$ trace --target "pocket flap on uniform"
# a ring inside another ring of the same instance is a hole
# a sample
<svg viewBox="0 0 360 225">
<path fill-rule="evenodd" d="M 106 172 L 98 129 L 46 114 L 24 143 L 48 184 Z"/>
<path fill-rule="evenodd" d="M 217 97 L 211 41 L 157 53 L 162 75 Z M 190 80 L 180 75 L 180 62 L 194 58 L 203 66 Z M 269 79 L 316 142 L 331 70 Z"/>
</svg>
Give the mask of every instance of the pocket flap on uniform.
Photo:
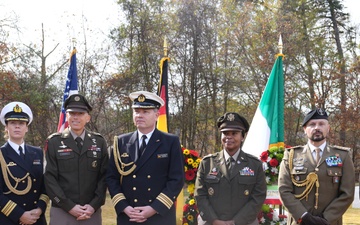
<svg viewBox="0 0 360 225">
<path fill-rule="evenodd" d="M 327 172 L 328 176 L 342 176 L 342 172 L 341 168 L 337 167 L 329 167 L 328 169 L 327 167 Z"/>
<path fill-rule="evenodd" d="M 302 166 L 296 166 L 298 167 L 294 167 L 291 171 L 291 174 L 294 175 L 306 174 L 307 172 L 307 168 Z"/>
</svg>

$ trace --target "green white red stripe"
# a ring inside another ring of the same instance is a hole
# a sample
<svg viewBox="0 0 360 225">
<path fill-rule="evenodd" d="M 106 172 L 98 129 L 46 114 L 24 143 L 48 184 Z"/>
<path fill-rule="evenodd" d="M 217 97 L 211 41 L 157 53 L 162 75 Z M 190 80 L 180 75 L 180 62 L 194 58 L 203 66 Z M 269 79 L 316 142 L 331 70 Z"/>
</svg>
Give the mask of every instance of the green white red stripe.
<svg viewBox="0 0 360 225">
<path fill-rule="evenodd" d="M 282 61 L 283 57 L 283 54 L 278 54 L 262 96 L 254 116 L 248 133 L 242 148 L 244 151 L 257 157 L 263 152 L 271 148 L 284 148 L 284 88 L 283 65 Z"/>
</svg>

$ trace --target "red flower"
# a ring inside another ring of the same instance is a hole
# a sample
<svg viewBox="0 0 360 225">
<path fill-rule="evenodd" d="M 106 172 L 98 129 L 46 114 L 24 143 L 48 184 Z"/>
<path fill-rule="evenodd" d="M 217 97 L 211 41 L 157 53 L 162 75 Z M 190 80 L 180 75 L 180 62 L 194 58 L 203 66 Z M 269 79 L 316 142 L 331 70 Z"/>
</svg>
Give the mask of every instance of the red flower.
<svg viewBox="0 0 360 225">
<path fill-rule="evenodd" d="M 261 153 L 260 157 L 261 161 L 266 162 L 268 158 L 268 151 L 265 151 Z"/>
<path fill-rule="evenodd" d="M 196 156 L 194 157 L 199 157 L 199 155 L 197 151 L 193 150 L 189 150 L 191 155 Z"/>
<path fill-rule="evenodd" d="M 277 167 L 279 164 L 278 160 L 274 158 L 270 160 L 269 163 L 271 167 Z"/>
<path fill-rule="evenodd" d="M 186 211 L 184 212 L 188 211 L 189 207 L 189 204 L 185 204 L 183 207 L 183 211 Z"/>
<path fill-rule="evenodd" d="M 187 170 L 185 174 L 185 177 L 187 181 L 190 181 L 194 179 L 196 174 L 195 175 L 195 171 L 191 169 L 189 170 Z"/>
</svg>

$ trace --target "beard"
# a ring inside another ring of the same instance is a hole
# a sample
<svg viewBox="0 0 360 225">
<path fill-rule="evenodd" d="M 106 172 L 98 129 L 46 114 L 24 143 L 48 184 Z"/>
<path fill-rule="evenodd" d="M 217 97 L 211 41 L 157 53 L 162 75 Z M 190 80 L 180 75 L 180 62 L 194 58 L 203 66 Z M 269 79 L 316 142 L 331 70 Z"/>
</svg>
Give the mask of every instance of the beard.
<svg viewBox="0 0 360 225">
<path fill-rule="evenodd" d="M 311 135 L 311 137 L 309 137 L 310 140 L 315 142 L 319 142 L 324 140 L 326 138 L 323 134 L 322 132 L 318 131 Z"/>
</svg>

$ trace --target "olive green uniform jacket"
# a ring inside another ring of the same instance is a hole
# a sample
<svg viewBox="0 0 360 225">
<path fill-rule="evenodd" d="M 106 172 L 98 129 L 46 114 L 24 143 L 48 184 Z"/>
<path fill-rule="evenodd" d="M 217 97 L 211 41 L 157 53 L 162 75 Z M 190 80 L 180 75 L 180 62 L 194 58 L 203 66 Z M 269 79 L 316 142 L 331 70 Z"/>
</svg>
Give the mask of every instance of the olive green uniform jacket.
<svg viewBox="0 0 360 225">
<path fill-rule="evenodd" d="M 240 153 L 233 169 L 231 178 L 228 174 L 224 154 L 224 149 L 220 152 L 216 153 L 207 156 L 202 159 L 197 174 L 194 194 L 200 214 L 203 220 L 210 224 L 217 219 L 226 221 L 229 220 L 234 220 L 236 225 L 244 225 L 257 223 L 257 216 L 260 211 L 266 197 L 267 186 L 266 185 L 265 174 L 260 160 L 253 156 L 242 151 Z"/>
<path fill-rule="evenodd" d="M 288 224 L 295 225 L 302 215 L 306 212 L 316 216 L 322 216 L 332 225 L 342 225 L 342 216 L 352 203 L 354 198 L 355 180 L 355 175 L 354 166 L 348 148 L 331 146 L 327 145 L 317 166 L 308 145 L 291 148 L 294 150 L 293 163 L 293 169 L 289 170 L 289 154 L 291 149 L 286 150 L 280 166 L 279 179 L 278 183 L 281 201 L 290 215 L 288 215 Z M 315 208 L 316 200 L 315 196 L 316 188 L 316 183 L 308 196 L 301 200 L 297 199 L 294 195 L 300 194 L 304 191 L 305 187 L 299 187 L 294 184 L 291 179 L 291 174 L 298 181 L 303 181 L 310 172 L 315 172 L 318 176 L 319 184 L 318 209 Z"/>
<path fill-rule="evenodd" d="M 105 180 L 108 161 L 108 154 L 106 141 L 100 134 L 92 132 L 86 130 L 82 148 L 79 152 L 77 145 L 68 128 L 61 133 L 51 134 L 47 140 L 46 155 L 45 184 L 47 192 L 52 202 L 52 206 L 60 208 L 67 212 L 73 208 L 77 204 L 83 205 L 90 204 L 96 211 L 104 204 L 106 195 L 106 187 Z"/>
</svg>

